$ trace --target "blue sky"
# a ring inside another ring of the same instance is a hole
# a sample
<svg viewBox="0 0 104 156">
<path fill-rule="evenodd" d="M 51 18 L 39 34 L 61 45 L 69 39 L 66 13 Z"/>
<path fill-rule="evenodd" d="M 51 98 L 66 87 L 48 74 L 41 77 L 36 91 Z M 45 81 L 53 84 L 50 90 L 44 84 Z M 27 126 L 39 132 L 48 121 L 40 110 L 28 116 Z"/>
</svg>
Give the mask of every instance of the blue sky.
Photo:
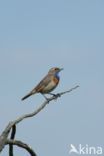
<svg viewBox="0 0 104 156">
<path fill-rule="evenodd" d="M 104 40 L 104 1 L 98 0 L 85 1 L 81 0 L 67 0 L 63 1 L 55 0 L 51 1 L 45 0 L 33 1 L 21 0 L 15 1 L 11 0 L 9 1 L 5 0 L 0 2 L 0 81 L 1 96 L 0 101 L 1 105 L 0 114 L 0 133 L 4 129 L 8 122 L 23 114 L 31 112 L 37 108 L 44 100 L 41 95 L 37 94 L 23 102 L 21 100 L 22 97 L 35 86 L 48 71 L 52 67 L 56 66 L 65 68 L 60 74 L 61 79 L 59 86 L 56 88 L 55 93 L 66 90 L 77 84 L 81 86 L 78 89 L 54 102 L 54 101 L 35 117 L 27 120 L 18 125 L 16 138 L 28 143 L 35 150 L 38 155 L 46 155 L 54 156 L 52 155 L 69 156 L 69 145 L 72 143 L 76 145 L 81 144 L 85 145 L 86 144 L 98 146 L 104 146 L 103 132 L 104 132 L 103 120 L 104 116 L 103 109 L 104 111 L 104 48 L 103 44 Z M 25 151 L 15 149 L 19 156 L 24 156 L 26 155 Z M 6 156 L 9 148 L 5 148 L 1 155 L 2 156 Z"/>
</svg>

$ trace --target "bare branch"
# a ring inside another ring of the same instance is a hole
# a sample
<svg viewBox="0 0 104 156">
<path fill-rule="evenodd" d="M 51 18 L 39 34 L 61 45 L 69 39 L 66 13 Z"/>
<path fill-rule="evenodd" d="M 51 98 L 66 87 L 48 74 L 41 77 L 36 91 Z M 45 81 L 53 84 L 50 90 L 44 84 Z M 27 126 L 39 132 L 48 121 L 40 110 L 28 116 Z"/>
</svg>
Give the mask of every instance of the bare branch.
<svg viewBox="0 0 104 156">
<path fill-rule="evenodd" d="M 13 125 L 12 128 L 11 136 L 10 139 L 13 140 L 14 140 L 16 132 L 16 125 Z M 9 156 L 13 156 L 13 144 L 9 144 Z"/>
<path fill-rule="evenodd" d="M 21 116 L 15 120 L 9 123 L 5 129 L 2 133 L 0 137 L 0 153 L 4 147 L 7 140 L 7 138 L 12 127 L 17 124 L 23 120 L 27 118 L 32 117 L 36 115 L 42 110 L 44 109 L 46 105 L 50 103 L 51 101 L 56 99 L 67 93 L 68 93 L 78 88 L 79 86 L 78 85 L 74 87 L 69 90 L 68 90 L 64 92 L 59 93 L 51 97 L 44 101 L 45 102 L 34 111 L 31 113 L 26 114 Z"/>
<path fill-rule="evenodd" d="M 64 94 L 68 93 L 78 88 L 80 86 L 78 85 L 64 92 L 59 93 L 60 96 Z"/>
<path fill-rule="evenodd" d="M 12 122 L 9 122 L 9 123 L 0 136 L 0 153 L 2 151 L 5 145 L 6 140 L 13 125 Z"/>
<path fill-rule="evenodd" d="M 28 151 L 31 156 L 36 156 L 36 154 L 31 147 L 28 147 L 30 146 L 18 140 L 7 139 L 6 144 L 7 146 L 9 143 L 9 147 L 11 144 L 12 146 L 15 145 L 19 147 L 23 148 Z"/>
<path fill-rule="evenodd" d="M 67 93 L 68 93 L 78 88 L 79 86 L 78 85 L 74 87 L 69 90 L 68 90 L 64 92 L 57 93 L 56 95 L 51 97 L 46 100 L 45 101 L 42 105 L 37 108 L 34 112 L 27 114 L 24 115 L 20 117 L 16 120 L 15 119 L 14 124 L 17 124 L 23 120 L 27 118 L 32 117 L 39 113 L 48 103 L 49 105 L 49 101 L 50 103 L 51 101 L 56 99 Z"/>
</svg>

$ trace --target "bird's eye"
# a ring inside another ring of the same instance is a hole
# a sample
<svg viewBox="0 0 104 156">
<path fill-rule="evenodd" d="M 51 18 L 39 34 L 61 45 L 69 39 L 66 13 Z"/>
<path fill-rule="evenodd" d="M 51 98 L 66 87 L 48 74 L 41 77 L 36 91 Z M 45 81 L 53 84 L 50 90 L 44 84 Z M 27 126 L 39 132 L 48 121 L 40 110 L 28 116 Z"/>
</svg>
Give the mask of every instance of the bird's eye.
<svg viewBox="0 0 104 156">
<path fill-rule="evenodd" d="M 59 68 L 55 68 L 56 72 L 58 69 Z"/>
</svg>

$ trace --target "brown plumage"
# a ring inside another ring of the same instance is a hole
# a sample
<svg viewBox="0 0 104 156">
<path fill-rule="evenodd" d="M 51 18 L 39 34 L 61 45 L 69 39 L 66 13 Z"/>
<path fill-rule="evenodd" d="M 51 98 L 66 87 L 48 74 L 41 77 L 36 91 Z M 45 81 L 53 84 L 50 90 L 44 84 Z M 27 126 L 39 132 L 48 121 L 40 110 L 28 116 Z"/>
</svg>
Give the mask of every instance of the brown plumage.
<svg viewBox="0 0 104 156">
<path fill-rule="evenodd" d="M 21 99 L 22 100 L 24 100 L 30 96 L 36 93 L 47 94 L 51 92 L 51 91 L 55 89 L 59 82 L 59 78 L 60 80 L 58 73 L 63 69 L 61 68 L 62 69 L 55 67 L 53 68 L 51 68 L 48 73 L 40 82 L 34 89 Z"/>
</svg>

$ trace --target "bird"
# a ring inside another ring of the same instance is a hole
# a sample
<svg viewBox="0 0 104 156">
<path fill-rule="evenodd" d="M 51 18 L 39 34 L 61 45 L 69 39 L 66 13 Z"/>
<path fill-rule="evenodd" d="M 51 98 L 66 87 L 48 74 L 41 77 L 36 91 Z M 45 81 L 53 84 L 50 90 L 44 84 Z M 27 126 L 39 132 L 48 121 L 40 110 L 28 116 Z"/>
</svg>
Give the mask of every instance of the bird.
<svg viewBox="0 0 104 156">
<path fill-rule="evenodd" d="M 33 88 L 28 94 L 24 96 L 21 100 L 24 100 L 33 95 L 37 93 L 41 93 L 45 98 L 46 99 L 48 98 L 43 94 L 47 94 L 54 95 L 54 96 L 56 95 L 50 92 L 52 91 L 56 88 L 59 83 L 60 78 L 59 73 L 59 72 L 63 70 L 63 68 L 54 67 L 52 68 L 48 71 L 48 74 L 36 85 L 37 86 Z"/>
</svg>

